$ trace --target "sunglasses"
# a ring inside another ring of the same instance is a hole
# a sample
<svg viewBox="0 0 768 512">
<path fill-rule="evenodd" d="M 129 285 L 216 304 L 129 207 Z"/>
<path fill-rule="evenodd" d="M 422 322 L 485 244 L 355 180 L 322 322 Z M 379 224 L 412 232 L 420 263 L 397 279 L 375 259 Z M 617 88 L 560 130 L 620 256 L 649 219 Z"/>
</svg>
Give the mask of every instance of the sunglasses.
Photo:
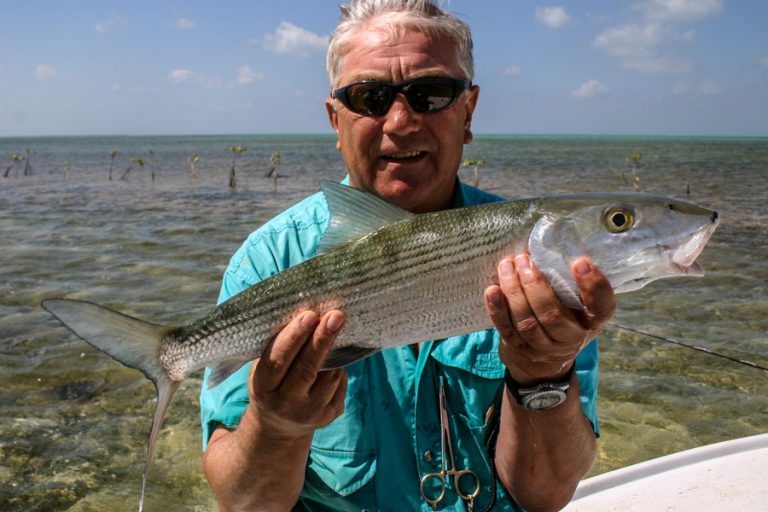
<svg viewBox="0 0 768 512">
<path fill-rule="evenodd" d="M 386 114 L 389 110 L 397 94 L 403 92 L 410 106 L 415 112 L 422 113 L 438 112 L 449 107 L 463 91 L 471 85 L 471 81 L 447 77 L 425 77 L 415 79 L 399 84 L 393 84 L 377 81 L 365 81 L 354 83 L 337 89 L 332 92 L 331 97 L 339 100 L 349 109 L 358 114 L 368 116 L 378 116 Z"/>
</svg>

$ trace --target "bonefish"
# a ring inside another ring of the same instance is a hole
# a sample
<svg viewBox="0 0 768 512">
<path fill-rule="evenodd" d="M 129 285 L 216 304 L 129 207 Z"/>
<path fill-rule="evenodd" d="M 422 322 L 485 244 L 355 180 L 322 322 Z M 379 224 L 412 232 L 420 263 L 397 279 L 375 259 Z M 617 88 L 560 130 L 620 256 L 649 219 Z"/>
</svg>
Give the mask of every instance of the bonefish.
<svg viewBox="0 0 768 512">
<path fill-rule="evenodd" d="M 198 320 L 178 328 L 152 324 L 89 302 L 64 299 L 46 299 L 42 306 L 83 339 L 125 365 L 139 370 L 156 385 L 158 400 L 150 435 L 139 509 L 143 508 L 147 473 L 162 422 L 173 395 L 183 378 L 205 367 L 210 367 L 209 387 L 217 385 L 247 362 L 259 357 L 279 331 L 299 313 L 309 309 L 321 314 L 331 309 L 342 309 L 347 318 L 324 364 L 325 369 L 343 367 L 386 348 L 483 330 L 493 327 L 484 307 L 483 290 L 495 281 L 497 263 L 505 256 L 528 251 L 535 265 L 546 275 L 560 301 L 570 308 L 583 308 L 569 265 L 578 256 L 588 256 L 610 282 L 616 293 L 634 291 L 659 278 L 704 275 L 696 260 L 719 223 L 717 212 L 664 197 L 641 194 L 592 194 L 536 198 L 499 202 L 419 215 L 412 214 L 360 190 L 329 182 L 321 186 L 331 213 L 331 221 L 315 257 L 275 275 L 220 304 Z"/>
</svg>

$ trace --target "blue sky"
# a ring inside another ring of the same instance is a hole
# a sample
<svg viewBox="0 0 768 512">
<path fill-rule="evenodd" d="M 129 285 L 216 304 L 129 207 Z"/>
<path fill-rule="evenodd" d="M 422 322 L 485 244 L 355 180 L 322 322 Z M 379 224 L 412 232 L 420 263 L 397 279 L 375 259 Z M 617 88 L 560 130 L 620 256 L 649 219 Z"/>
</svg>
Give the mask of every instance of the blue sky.
<svg viewBox="0 0 768 512">
<path fill-rule="evenodd" d="M 34 135 L 280 133 L 330 133 L 323 104 L 329 89 L 324 65 L 326 42 L 338 19 L 337 0 L 219 1 L 0 0 L 0 137 Z M 475 39 L 476 81 L 482 89 L 474 124 L 475 133 L 705 135 L 768 135 L 768 3 L 764 0 L 586 0 L 559 3 L 535 0 L 452 0 L 447 7 L 471 25 Z"/>
</svg>

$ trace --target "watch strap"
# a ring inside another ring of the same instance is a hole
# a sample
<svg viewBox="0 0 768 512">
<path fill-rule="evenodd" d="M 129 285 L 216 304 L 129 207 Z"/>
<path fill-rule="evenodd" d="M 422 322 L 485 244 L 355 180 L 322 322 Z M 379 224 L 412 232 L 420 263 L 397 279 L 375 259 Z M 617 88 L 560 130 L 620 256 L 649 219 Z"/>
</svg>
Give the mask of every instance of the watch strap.
<svg viewBox="0 0 768 512">
<path fill-rule="evenodd" d="M 523 405 L 524 396 L 545 387 L 561 387 L 565 385 L 569 385 L 575 368 L 575 363 L 574 363 L 568 373 L 559 382 L 543 382 L 533 386 L 527 387 L 521 387 L 519 383 L 515 381 L 508 369 L 505 368 L 505 372 L 504 377 L 506 386 L 510 391 L 518 404 Z"/>
</svg>

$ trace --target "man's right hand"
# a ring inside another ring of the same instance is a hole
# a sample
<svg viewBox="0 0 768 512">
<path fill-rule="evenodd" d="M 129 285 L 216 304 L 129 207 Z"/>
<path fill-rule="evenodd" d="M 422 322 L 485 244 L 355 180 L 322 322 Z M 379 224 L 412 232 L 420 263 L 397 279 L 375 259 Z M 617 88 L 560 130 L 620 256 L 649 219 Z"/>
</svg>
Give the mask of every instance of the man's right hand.
<svg viewBox="0 0 768 512">
<path fill-rule="evenodd" d="M 295 438 L 313 434 L 314 430 L 327 425 L 343 413 L 347 384 L 346 370 L 320 371 L 323 362 L 345 320 L 344 314 L 337 310 L 331 310 L 319 317 L 315 312 L 306 311 L 296 316 L 276 337 L 260 359 L 252 365 L 249 380 L 249 391 L 250 403 L 246 414 L 253 414 L 262 433 L 270 437 L 275 436 Z"/>
<path fill-rule="evenodd" d="M 346 370 L 320 371 L 323 362 L 345 319 L 341 311 L 333 310 L 320 316 L 310 311 L 299 314 L 278 334 L 262 357 L 252 365 L 248 383 L 250 402 L 238 427 L 232 430 L 221 426 L 214 431 L 209 441 L 204 460 L 205 473 L 222 511 L 237 510 L 289 510 L 296 502 L 303 486 L 306 463 L 314 430 L 330 423 L 343 412 L 347 385 Z"/>
</svg>

